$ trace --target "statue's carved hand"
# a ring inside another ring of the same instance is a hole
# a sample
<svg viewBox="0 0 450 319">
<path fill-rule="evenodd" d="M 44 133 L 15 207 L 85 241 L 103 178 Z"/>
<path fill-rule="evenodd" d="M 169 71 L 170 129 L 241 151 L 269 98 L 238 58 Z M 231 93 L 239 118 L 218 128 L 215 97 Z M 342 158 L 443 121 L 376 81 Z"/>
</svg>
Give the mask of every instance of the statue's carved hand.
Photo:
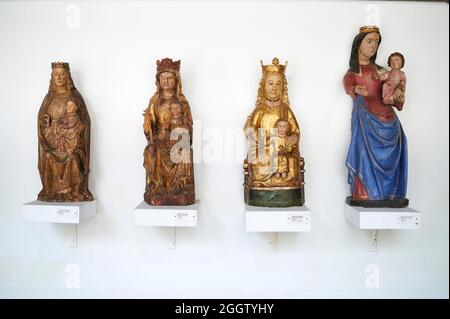
<svg viewBox="0 0 450 319">
<path fill-rule="evenodd" d="M 50 125 L 50 116 L 47 114 L 43 114 L 41 118 L 41 125 L 46 128 L 47 127 Z"/>
<path fill-rule="evenodd" d="M 146 148 L 146 149 L 151 156 L 154 156 L 155 154 L 155 148 L 154 144 L 151 144 L 149 143 Z"/>
<path fill-rule="evenodd" d="M 67 153 L 60 151 L 54 151 L 53 153 L 56 159 L 60 162 L 66 162 L 69 157 Z"/>
<path fill-rule="evenodd" d="M 292 135 L 286 138 L 286 146 L 289 147 L 290 147 L 296 144 L 298 140 L 296 135 Z"/>
<path fill-rule="evenodd" d="M 366 86 L 362 85 L 356 85 L 354 88 L 354 93 L 362 96 L 368 96 L 368 92 L 366 88 Z"/>
<path fill-rule="evenodd" d="M 404 90 L 403 92 L 402 88 L 397 88 L 394 93 L 393 96 L 395 102 L 403 103 L 405 98 L 404 94 Z"/>
</svg>

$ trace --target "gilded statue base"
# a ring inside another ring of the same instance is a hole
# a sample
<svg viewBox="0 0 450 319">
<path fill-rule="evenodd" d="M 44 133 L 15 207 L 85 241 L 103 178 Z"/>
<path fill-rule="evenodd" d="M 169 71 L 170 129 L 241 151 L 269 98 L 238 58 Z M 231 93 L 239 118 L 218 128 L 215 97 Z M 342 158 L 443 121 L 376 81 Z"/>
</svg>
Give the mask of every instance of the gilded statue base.
<svg viewBox="0 0 450 319">
<path fill-rule="evenodd" d="M 282 187 L 279 188 L 273 187 L 269 189 L 253 188 L 244 186 L 244 195 L 245 203 L 252 206 L 267 207 L 282 207 L 303 206 L 305 201 L 304 186 L 296 187 L 288 187 L 290 188 Z"/>
<path fill-rule="evenodd" d="M 381 200 L 371 200 L 355 199 L 351 196 L 346 197 L 346 203 L 351 206 L 356 206 L 370 208 L 403 208 L 408 206 L 410 201 L 406 198 L 397 199 Z"/>
<path fill-rule="evenodd" d="M 195 193 L 188 193 L 175 195 L 165 194 L 152 194 L 147 191 L 144 195 L 144 199 L 149 205 L 158 206 L 184 206 L 191 205 L 195 203 Z"/>
</svg>

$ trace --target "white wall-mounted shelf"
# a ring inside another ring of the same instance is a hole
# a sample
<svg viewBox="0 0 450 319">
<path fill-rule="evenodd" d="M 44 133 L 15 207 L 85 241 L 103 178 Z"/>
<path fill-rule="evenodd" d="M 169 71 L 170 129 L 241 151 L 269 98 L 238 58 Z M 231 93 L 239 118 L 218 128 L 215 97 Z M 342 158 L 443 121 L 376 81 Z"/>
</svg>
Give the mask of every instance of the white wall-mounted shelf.
<svg viewBox="0 0 450 319">
<path fill-rule="evenodd" d="M 345 203 L 345 216 L 348 221 L 356 227 L 363 230 L 368 230 L 369 248 L 369 252 L 377 252 L 378 248 L 378 230 L 415 230 L 420 229 L 422 213 L 409 207 L 401 208 L 370 208 L 355 206 L 351 206 Z"/>
<path fill-rule="evenodd" d="M 299 206 L 282 208 L 260 207 L 246 205 L 246 232 L 253 232 L 311 232 L 311 212 L 307 206 Z"/>
<path fill-rule="evenodd" d="M 197 200 L 194 204 L 186 206 L 152 206 L 143 201 L 136 207 L 133 213 L 133 216 L 135 224 L 141 226 L 166 227 L 171 227 L 169 235 L 169 240 L 168 249 L 176 249 L 177 235 L 177 228 L 182 227 L 186 227 L 190 228 L 197 227 L 199 206 L 201 201 Z"/>
<path fill-rule="evenodd" d="M 351 206 L 347 204 L 345 206 L 345 216 L 348 221 L 360 229 L 378 230 L 385 229 L 420 229 L 421 223 L 421 212 L 418 211 L 409 207 L 401 208 L 370 208 Z"/>
<path fill-rule="evenodd" d="M 152 206 L 143 201 L 136 207 L 133 214 L 134 220 L 136 225 L 145 226 L 174 227 L 197 227 L 198 213 L 200 202 L 197 200 L 194 205 L 182 206 Z"/>
<path fill-rule="evenodd" d="M 22 220 L 29 222 L 49 223 L 58 224 L 66 224 L 73 225 L 73 229 L 70 231 L 70 235 L 67 236 L 66 241 L 69 248 L 78 248 L 78 226 L 81 222 L 90 218 L 97 214 L 97 200 L 82 202 L 46 202 L 35 200 L 36 201 L 29 202 L 22 205 Z"/>
<path fill-rule="evenodd" d="M 97 202 L 96 200 L 84 202 L 45 202 L 37 200 L 22 205 L 22 218 L 24 221 L 33 222 L 59 223 L 72 224 L 78 224 L 82 221 L 90 218 L 96 215 L 97 211 Z"/>
</svg>

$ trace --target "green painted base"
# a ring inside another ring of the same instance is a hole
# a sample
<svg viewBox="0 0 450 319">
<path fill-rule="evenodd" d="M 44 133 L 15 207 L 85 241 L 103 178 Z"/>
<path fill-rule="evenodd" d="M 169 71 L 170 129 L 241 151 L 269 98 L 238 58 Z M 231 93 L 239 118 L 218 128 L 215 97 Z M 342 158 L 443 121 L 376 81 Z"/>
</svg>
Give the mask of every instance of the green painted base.
<svg viewBox="0 0 450 319">
<path fill-rule="evenodd" d="M 304 191 L 303 187 L 299 188 L 291 189 L 269 190 L 253 189 L 245 187 L 244 192 L 245 203 L 252 206 L 269 207 L 284 207 L 299 206 L 303 206 L 304 202 Z"/>
</svg>

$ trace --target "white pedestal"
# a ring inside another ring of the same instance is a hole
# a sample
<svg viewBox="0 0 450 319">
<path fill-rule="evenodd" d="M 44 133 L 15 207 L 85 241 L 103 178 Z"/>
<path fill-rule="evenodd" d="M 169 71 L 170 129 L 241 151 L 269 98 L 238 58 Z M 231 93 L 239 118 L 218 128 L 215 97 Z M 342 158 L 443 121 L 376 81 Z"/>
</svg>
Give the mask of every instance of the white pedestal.
<svg viewBox="0 0 450 319">
<path fill-rule="evenodd" d="M 177 237 L 177 227 L 197 227 L 198 213 L 200 201 L 196 200 L 195 204 L 187 206 L 152 206 L 143 201 L 136 207 L 133 213 L 134 220 L 136 225 L 145 226 L 168 227 L 169 235 L 168 233 L 169 238 L 168 249 L 176 249 Z"/>
<path fill-rule="evenodd" d="M 368 208 L 352 206 L 345 204 L 345 216 L 348 222 L 352 223 L 355 226 L 360 229 L 368 230 L 369 250 L 371 252 L 377 252 L 378 248 L 378 230 L 389 229 L 393 230 L 394 229 L 420 229 L 421 223 L 421 212 L 408 207 L 402 208 Z"/>
<path fill-rule="evenodd" d="M 78 248 L 78 224 L 83 220 L 93 217 L 97 212 L 97 202 L 96 200 L 84 202 L 45 202 L 37 200 L 22 205 L 22 220 L 30 222 L 37 222 L 61 224 L 73 224 L 70 234 L 67 235 L 65 240 L 69 248 Z"/>
<path fill-rule="evenodd" d="M 22 219 L 26 221 L 33 222 L 60 223 L 78 224 L 83 220 L 87 219 L 96 215 L 97 209 L 97 202 L 96 200 L 84 202 L 45 202 L 36 200 L 22 205 Z"/>
<path fill-rule="evenodd" d="M 360 229 L 378 230 L 385 229 L 420 229 L 421 221 L 421 212 L 408 207 L 402 208 L 368 208 L 351 206 L 347 204 L 345 206 L 345 216 L 348 221 Z"/>
<path fill-rule="evenodd" d="M 197 218 L 200 201 L 197 200 L 194 205 L 184 206 L 152 206 L 143 201 L 136 207 L 133 214 L 135 223 L 136 225 L 147 226 L 179 227 L 197 227 Z"/>
<path fill-rule="evenodd" d="M 304 206 L 298 207 L 276 208 L 264 207 L 259 207 L 246 205 L 246 231 L 249 232 L 311 232 L 311 213 L 308 207 Z"/>
</svg>

